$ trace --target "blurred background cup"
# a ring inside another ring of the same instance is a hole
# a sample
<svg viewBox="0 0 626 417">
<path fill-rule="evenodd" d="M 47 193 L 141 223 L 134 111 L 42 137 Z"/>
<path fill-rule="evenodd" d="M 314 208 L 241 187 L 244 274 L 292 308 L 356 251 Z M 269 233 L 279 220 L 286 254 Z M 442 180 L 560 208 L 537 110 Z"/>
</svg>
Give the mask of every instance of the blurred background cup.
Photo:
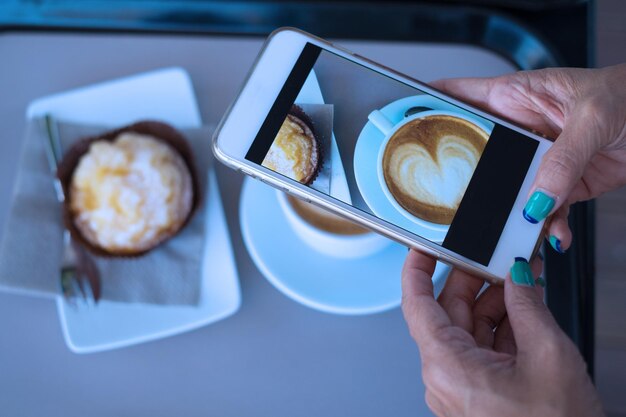
<svg viewBox="0 0 626 417">
<path fill-rule="evenodd" d="M 288 195 L 282 191 L 276 190 L 277 199 L 288 222 L 297 235 L 307 244 L 314 249 L 326 255 L 341 258 L 359 258 L 374 254 L 389 245 L 390 241 L 382 236 L 317 206 Z"/>
</svg>

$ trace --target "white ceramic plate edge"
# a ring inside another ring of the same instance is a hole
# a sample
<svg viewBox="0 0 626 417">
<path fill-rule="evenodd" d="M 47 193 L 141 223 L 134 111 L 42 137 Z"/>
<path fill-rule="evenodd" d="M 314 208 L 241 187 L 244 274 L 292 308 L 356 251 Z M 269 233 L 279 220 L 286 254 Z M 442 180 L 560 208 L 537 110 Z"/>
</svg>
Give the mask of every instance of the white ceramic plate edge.
<svg viewBox="0 0 626 417">
<path fill-rule="evenodd" d="M 180 67 L 167 67 L 116 79 L 104 81 L 56 93 L 36 99 L 28 105 L 25 118 L 30 119 L 37 116 L 42 116 L 54 106 L 55 116 L 60 119 L 85 123 L 102 124 L 101 115 L 93 116 L 88 109 L 76 105 L 86 94 L 101 100 L 98 105 L 106 111 L 110 111 L 107 118 L 107 125 L 122 125 L 131 123 L 139 119 L 156 118 L 162 118 L 162 108 L 158 107 L 145 108 L 145 100 L 142 100 L 142 105 L 136 107 L 127 102 L 131 109 L 124 112 L 114 113 L 120 109 L 118 94 L 127 95 L 133 91 L 126 88 L 129 84 L 137 86 L 151 86 L 155 80 L 168 78 L 176 83 L 159 85 L 161 88 L 168 89 L 172 99 L 178 98 L 188 102 L 185 111 L 173 115 L 177 120 L 176 126 L 181 128 L 201 126 L 202 122 L 190 77 L 186 70 Z M 117 97 L 111 101 L 111 96 Z"/>
</svg>

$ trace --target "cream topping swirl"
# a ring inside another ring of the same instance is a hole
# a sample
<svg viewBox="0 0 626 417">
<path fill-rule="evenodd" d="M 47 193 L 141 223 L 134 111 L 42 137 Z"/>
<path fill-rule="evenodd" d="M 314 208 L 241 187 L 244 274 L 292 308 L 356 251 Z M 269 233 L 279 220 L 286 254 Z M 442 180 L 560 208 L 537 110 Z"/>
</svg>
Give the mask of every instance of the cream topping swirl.
<svg viewBox="0 0 626 417">
<path fill-rule="evenodd" d="M 280 129 L 262 163 L 262 165 L 274 171 L 300 182 L 306 183 L 310 179 L 316 168 L 318 158 L 316 145 L 313 134 L 303 122 L 298 120 L 293 115 L 288 115 L 283 122 Z"/>
<path fill-rule="evenodd" d="M 80 160 L 72 176 L 70 206 L 76 226 L 90 242 L 107 250 L 116 251 L 136 251 L 151 247 L 165 235 L 179 228 L 186 221 L 192 206 L 193 192 L 190 171 L 180 154 L 164 142 L 147 135 L 130 132 L 124 132 L 113 141 L 100 140 L 92 143 L 88 151 Z"/>
</svg>

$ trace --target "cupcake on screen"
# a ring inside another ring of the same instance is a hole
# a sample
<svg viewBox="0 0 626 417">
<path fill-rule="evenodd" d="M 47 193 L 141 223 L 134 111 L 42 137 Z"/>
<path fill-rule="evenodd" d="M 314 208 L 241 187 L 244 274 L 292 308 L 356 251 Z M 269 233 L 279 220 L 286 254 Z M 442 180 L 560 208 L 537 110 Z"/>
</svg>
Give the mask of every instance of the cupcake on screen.
<svg viewBox="0 0 626 417">
<path fill-rule="evenodd" d="M 321 143 L 315 135 L 311 120 L 298 106 L 294 105 L 283 122 L 271 146 L 262 163 L 265 167 L 295 180 L 303 184 L 308 185 L 314 181 L 321 167 L 322 162 Z"/>
</svg>

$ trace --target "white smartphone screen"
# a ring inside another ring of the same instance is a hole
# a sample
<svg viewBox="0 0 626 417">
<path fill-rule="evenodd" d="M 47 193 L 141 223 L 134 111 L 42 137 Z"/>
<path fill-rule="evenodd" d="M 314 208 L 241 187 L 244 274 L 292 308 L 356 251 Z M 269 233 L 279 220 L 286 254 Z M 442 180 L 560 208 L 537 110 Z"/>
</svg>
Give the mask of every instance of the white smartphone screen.
<svg viewBox="0 0 626 417">
<path fill-rule="evenodd" d="M 245 159 L 263 166 L 448 249 L 485 266 L 489 264 L 530 165 L 539 145 L 538 141 L 413 87 L 308 42 L 304 48 L 247 153 Z"/>
</svg>

